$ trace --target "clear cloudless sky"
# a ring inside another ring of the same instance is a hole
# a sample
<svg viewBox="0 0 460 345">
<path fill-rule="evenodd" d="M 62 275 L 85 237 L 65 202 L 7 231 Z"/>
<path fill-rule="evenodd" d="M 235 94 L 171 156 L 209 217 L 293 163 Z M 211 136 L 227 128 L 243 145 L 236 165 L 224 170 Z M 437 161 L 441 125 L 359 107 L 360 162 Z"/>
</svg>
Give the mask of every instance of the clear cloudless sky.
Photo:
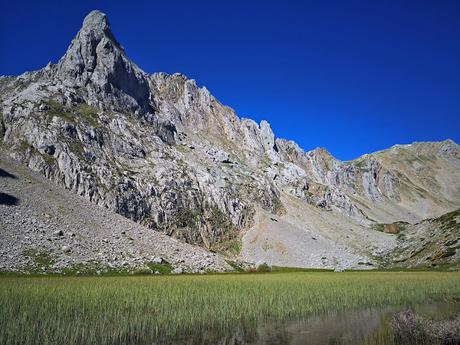
<svg viewBox="0 0 460 345">
<path fill-rule="evenodd" d="M 346 160 L 400 143 L 452 139 L 460 144 L 460 0 L 334 1 L 180 1 L 26 1 L 0 1 L 0 75 L 16 75 L 25 71 L 43 68 L 49 61 L 57 62 L 80 27 L 84 17 L 91 9 L 100 9 L 108 15 L 114 33 L 131 59 L 147 72 L 180 72 L 196 80 L 198 85 L 207 87 L 221 102 L 234 108 L 240 117 L 269 121 L 277 137 L 291 139 L 307 150 L 320 146 L 326 148 L 338 158 Z"/>
</svg>

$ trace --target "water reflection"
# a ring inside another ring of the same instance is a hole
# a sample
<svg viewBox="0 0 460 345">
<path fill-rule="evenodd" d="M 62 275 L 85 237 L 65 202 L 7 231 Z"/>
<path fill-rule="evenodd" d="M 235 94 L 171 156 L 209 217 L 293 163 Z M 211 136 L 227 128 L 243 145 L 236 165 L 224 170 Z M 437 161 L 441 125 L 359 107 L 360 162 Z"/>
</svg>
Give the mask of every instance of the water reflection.
<svg viewBox="0 0 460 345">
<path fill-rule="evenodd" d="M 393 313 L 406 309 L 402 307 L 393 307 L 389 308 L 377 308 L 342 312 L 312 317 L 305 320 L 291 320 L 283 322 L 265 322 L 253 327 L 242 326 L 230 334 L 218 334 L 214 332 L 200 332 L 196 334 L 184 336 L 178 339 L 158 342 L 157 344 L 186 345 L 302 345 L 315 345 L 374 344 L 379 337 L 378 344 L 388 344 L 381 334 L 385 334 L 382 329 L 388 328 L 388 323 Z M 460 303 L 428 303 L 412 308 L 417 312 L 435 319 L 443 319 L 455 313 L 460 312 Z"/>
</svg>

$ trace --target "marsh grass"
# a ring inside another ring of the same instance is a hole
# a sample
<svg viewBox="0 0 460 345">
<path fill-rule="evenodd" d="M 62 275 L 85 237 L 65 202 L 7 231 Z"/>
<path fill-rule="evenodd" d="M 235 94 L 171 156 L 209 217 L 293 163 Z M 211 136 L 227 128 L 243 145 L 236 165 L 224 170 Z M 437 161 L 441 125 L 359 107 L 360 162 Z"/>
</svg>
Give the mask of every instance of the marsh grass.
<svg viewBox="0 0 460 345">
<path fill-rule="evenodd" d="M 261 320 L 283 320 L 291 318 L 306 317 L 314 314 L 359 308 L 420 303 L 432 298 L 460 295 L 460 277 L 459 273 L 435 272 L 354 272 L 339 273 L 325 272 L 283 272 L 285 273 L 164 276 L 104 277 L 0 277 L 0 344 L 151 344 L 157 339 L 208 331 L 223 332 L 233 329 L 239 325 L 252 325 Z"/>
</svg>

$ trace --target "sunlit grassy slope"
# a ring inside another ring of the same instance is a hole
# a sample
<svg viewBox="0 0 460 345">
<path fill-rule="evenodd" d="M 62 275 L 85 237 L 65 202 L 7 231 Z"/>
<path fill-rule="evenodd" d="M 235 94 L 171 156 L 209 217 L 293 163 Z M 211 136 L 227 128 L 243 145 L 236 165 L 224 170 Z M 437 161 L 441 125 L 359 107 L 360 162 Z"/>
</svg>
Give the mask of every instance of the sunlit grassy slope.
<svg viewBox="0 0 460 345">
<path fill-rule="evenodd" d="M 200 276 L 99 277 L 0 277 L 0 344 L 149 344 L 160 336 L 165 337 L 212 329 L 216 331 L 230 329 L 240 323 L 250 324 L 262 319 L 281 319 L 306 316 L 327 311 L 362 307 L 406 304 L 422 302 L 433 297 L 460 296 L 460 274 L 444 272 L 289 272 L 285 273 L 250 274 L 231 274 Z"/>
</svg>

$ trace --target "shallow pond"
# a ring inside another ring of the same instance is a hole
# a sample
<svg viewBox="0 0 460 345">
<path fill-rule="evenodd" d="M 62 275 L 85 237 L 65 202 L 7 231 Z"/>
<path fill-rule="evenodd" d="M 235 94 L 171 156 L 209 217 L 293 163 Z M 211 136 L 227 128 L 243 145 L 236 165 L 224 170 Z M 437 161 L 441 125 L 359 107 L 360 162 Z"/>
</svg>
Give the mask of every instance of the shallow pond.
<svg viewBox="0 0 460 345">
<path fill-rule="evenodd" d="M 392 344 L 392 335 L 389 323 L 393 314 L 410 308 L 419 314 L 437 320 L 443 320 L 460 313 L 460 303 L 454 302 L 432 302 L 421 305 L 400 307 L 391 307 L 346 311 L 311 317 L 307 319 L 291 320 L 280 322 L 262 322 L 255 326 L 242 326 L 232 332 L 225 334 L 220 334 L 216 332 L 200 332 L 196 334 L 188 335 L 174 340 L 162 341 L 157 344 L 186 345 L 209 345 L 213 344 L 224 345 L 301 345 L 306 344 L 310 345 L 367 344 Z"/>
</svg>

